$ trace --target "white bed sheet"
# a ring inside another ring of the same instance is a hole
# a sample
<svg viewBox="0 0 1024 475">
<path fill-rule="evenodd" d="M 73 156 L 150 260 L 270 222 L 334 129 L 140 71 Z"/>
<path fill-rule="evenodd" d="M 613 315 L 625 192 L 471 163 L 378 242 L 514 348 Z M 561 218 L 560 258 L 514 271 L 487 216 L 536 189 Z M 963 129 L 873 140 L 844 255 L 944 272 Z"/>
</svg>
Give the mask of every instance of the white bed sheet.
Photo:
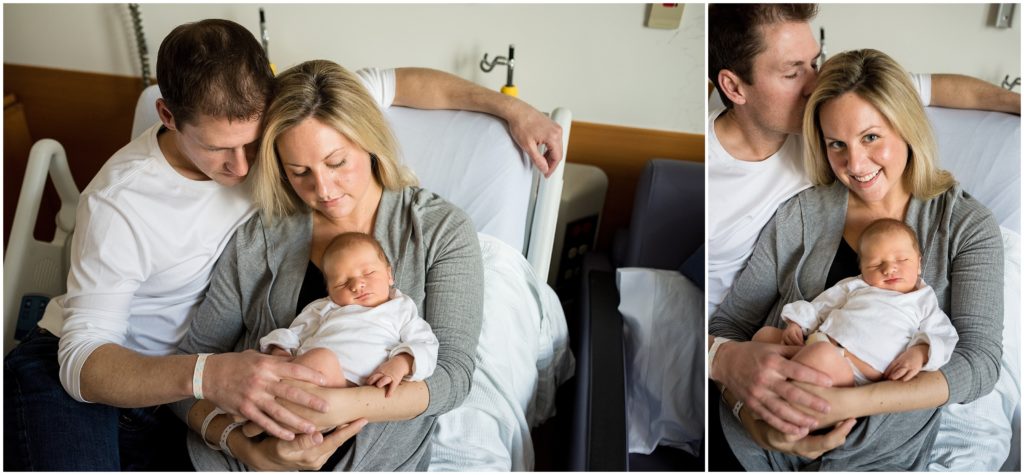
<svg viewBox="0 0 1024 475">
<path fill-rule="evenodd" d="M 554 415 L 555 389 L 574 373 L 574 360 L 568 348 L 568 330 L 558 298 L 547 284 L 539 280 L 521 253 L 495 237 L 479 233 L 484 265 L 484 315 L 471 391 L 461 406 L 439 417 L 432 447 L 431 471 L 528 471 L 533 469 L 534 453 L 529 430 Z"/>
<path fill-rule="evenodd" d="M 473 221 L 477 231 L 497 237 L 519 251 L 523 251 L 527 229 L 526 225 L 533 175 L 530 162 L 510 137 L 502 120 L 486 114 L 465 111 L 437 110 L 426 111 L 399 107 L 389 107 L 384 114 L 391 124 L 401 148 L 403 162 L 412 169 L 420 180 L 420 185 L 436 193 L 464 210 Z"/>
</svg>

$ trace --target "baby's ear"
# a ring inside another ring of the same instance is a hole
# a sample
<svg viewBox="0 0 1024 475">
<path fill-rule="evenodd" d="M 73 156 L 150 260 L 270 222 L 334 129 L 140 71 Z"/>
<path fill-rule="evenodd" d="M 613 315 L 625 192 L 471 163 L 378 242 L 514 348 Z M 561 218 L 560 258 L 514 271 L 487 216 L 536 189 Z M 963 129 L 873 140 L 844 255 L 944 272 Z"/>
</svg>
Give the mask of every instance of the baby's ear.
<svg viewBox="0 0 1024 475">
<path fill-rule="evenodd" d="M 390 286 L 394 286 L 395 282 L 394 281 L 391 265 L 387 267 L 387 272 Z"/>
</svg>

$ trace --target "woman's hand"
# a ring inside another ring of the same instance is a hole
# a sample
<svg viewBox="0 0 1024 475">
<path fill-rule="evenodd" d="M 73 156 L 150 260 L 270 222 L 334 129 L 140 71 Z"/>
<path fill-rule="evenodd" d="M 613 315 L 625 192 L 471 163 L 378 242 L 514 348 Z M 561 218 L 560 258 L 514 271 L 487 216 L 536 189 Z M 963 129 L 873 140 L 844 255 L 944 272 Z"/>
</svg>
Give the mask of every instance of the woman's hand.
<svg viewBox="0 0 1024 475">
<path fill-rule="evenodd" d="M 844 444 L 847 436 L 856 423 L 856 419 L 847 419 L 836 425 L 828 433 L 821 435 L 809 435 L 802 437 L 782 433 L 762 421 L 747 416 L 748 421 L 743 424 L 757 444 L 763 448 L 799 456 L 812 460 L 816 459 L 825 453 Z"/>
<path fill-rule="evenodd" d="M 325 399 L 302 388 L 288 384 L 287 380 L 303 381 L 318 385 L 324 383 L 324 376 L 315 370 L 290 362 L 289 358 L 261 354 L 252 350 L 239 353 L 227 353 L 211 355 L 207 361 L 203 377 L 203 391 L 207 399 L 232 415 L 241 415 L 263 428 L 271 435 L 286 440 L 292 440 L 296 433 L 312 433 L 317 430 L 316 426 L 306 418 L 301 417 L 280 403 L 276 398 L 321 413 L 329 409 Z"/>
<path fill-rule="evenodd" d="M 745 406 L 770 425 L 782 432 L 794 435 L 803 435 L 818 423 L 817 418 L 830 412 L 829 402 L 793 384 L 790 379 L 820 386 L 831 386 L 831 378 L 824 374 L 809 367 L 789 360 L 801 347 L 778 345 L 754 342 L 727 342 L 720 347 L 712 367 L 712 379 L 721 383 L 743 401 Z M 812 416 L 795 407 L 797 405 L 813 408 Z"/>
<path fill-rule="evenodd" d="M 239 454 L 239 458 L 248 466 L 256 470 L 267 471 L 319 470 L 335 451 L 348 440 L 359 432 L 368 422 L 364 419 L 359 419 L 349 424 L 341 426 L 326 436 L 317 431 L 311 434 L 300 434 L 294 440 L 288 441 L 271 437 L 249 446 L 245 452 Z"/>
</svg>

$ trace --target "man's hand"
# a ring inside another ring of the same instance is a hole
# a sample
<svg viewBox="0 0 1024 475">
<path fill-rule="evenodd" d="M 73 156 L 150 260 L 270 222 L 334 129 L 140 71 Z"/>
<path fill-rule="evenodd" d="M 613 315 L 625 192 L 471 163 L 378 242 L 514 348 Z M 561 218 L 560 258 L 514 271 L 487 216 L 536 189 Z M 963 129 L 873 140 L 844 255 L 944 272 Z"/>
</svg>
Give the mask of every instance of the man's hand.
<svg viewBox="0 0 1024 475">
<path fill-rule="evenodd" d="M 804 339 L 804 331 L 801 326 L 793 322 L 789 322 L 783 332 L 783 344 L 794 346 L 803 346 L 805 342 Z"/>
<path fill-rule="evenodd" d="M 390 397 L 393 392 L 398 386 L 404 378 L 412 373 L 413 361 L 413 355 L 406 353 L 401 353 L 381 364 L 371 375 L 367 380 L 367 385 L 371 385 L 381 388 L 387 387 L 385 397 Z"/>
<path fill-rule="evenodd" d="M 546 116 L 521 100 L 518 105 L 506 120 L 509 125 L 511 136 L 515 141 L 528 155 L 536 167 L 547 177 L 551 175 L 563 157 L 562 136 L 562 127 Z M 543 154 L 539 151 L 540 145 L 544 145 L 546 149 Z"/>
<path fill-rule="evenodd" d="M 324 385 L 324 376 L 315 370 L 290 362 L 290 358 L 260 354 L 252 349 L 241 353 L 226 353 L 212 355 L 208 358 L 203 376 L 203 391 L 207 399 L 230 414 L 243 416 L 263 428 L 271 435 L 286 440 L 292 440 L 295 436 L 295 431 L 308 434 L 316 432 L 316 427 L 279 403 L 275 398 L 279 398 L 323 413 L 329 409 L 326 400 L 285 382 L 291 380 L 307 382 L 317 385 Z"/>
<path fill-rule="evenodd" d="M 832 382 L 830 376 L 788 359 L 800 351 L 800 347 L 751 342 L 728 342 L 719 347 L 712 369 L 712 379 L 719 382 L 744 402 L 745 406 L 770 425 L 780 431 L 792 435 L 805 435 L 817 422 L 815 418 L 797 409 L 794 405 L 806 406 L 822 414 L 830 410 L 829 402 L 798 387 L 788 380 L 800 381 L 820 386 L 831 386 Z"/>
<path fill-rule="evenodd" d="M 327 436 L 317 432 L 310 434 L 301 434 L 292 441 L 287 441 L 275 438 L 268 438 L 252 446 L 250 450 L 238 454 L 240 459 L 248 466 L 256 470 L 265 471 L 319 470 L 336 450 L 349 439 L 357 434 L 368 422 L 364 419 L 360 419 L 339 427 Z"/>
<path fill-rule="evenodd" d="M 744 424 L 757 444 L 766 449 L 796 455 L 812 460 L 819 458 L 823 454 L 844 444 L 847 436 L 857 422 L 853 418 L 842 421 L 827 433 L 822 435 L 809 435 L 802 437 L 782 433 L 761 421 L 757 420 Z"/>
<path fill-rule="evenodd" d="M 923 366 L 927 363 L 928 358 L 929 344 L 918 344 L 907 349 L 891 362 L 884 374 L 885 378 L 890 380 L 909 381 L 918 374 Z"/>
</svg>

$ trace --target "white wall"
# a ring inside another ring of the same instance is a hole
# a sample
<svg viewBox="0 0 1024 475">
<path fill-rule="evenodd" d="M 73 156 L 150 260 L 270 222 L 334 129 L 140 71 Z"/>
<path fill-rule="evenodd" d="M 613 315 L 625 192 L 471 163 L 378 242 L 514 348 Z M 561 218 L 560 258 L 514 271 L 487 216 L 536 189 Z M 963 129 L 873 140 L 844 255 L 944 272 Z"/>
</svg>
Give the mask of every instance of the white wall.
<svg viewBox="0 0 1024 475">
<path fill-rule="evenodd" d="M 504 68 L 483 74 L 478 65 L 484 54 L 506 55 L 509 42 L 516 45 L 515 81 L 521 98 L 543 111 L 559 106 L 571 107 L 577 120 L 636 127 L 704 133 L 704 5 L 685 6 L 682 24 L 677 31 L 644 28 L 645 8 L 644 4 L 556 5 L 325 5 L 266 4 L 265 8 L 270 34 L 270 56 L 280 70 L 307 59 L 328 58 L 354 69 L 367 66 L 420 66 L 446 70 L 496 90 L 505 82 Z M 123 4 L 32 5 L 7 3 L 4 8 L 4 62 L 134 76 L 140 73 L 127 7 Z M 214 16 L 237 21 L 258 36 L 258 5 L 143 4 L 140 8 L 154 72 L 157 48 L 165 35 L 178 24 Z"/>
<path fill-rule="evenodd" d="M 820 26 L 826 30 L 826 47 L 830 56 L 847 49 L 874 48 L 889 54 L 909 71 L 920 73 L 955 73 L 971 75 L 998 85 L 1008 73 L 1011 80 L 1020 75 L 1021 41 L 1021 6 L 1017 6 L 1011 29 L 998 29 L 989 25 L 989 15 L 993 4 L 986 4 L 894 5 L 872 4 L 852 5 L 822 4 L 818 16 L 812 24 L 816 35 Z"/>
</svg>

